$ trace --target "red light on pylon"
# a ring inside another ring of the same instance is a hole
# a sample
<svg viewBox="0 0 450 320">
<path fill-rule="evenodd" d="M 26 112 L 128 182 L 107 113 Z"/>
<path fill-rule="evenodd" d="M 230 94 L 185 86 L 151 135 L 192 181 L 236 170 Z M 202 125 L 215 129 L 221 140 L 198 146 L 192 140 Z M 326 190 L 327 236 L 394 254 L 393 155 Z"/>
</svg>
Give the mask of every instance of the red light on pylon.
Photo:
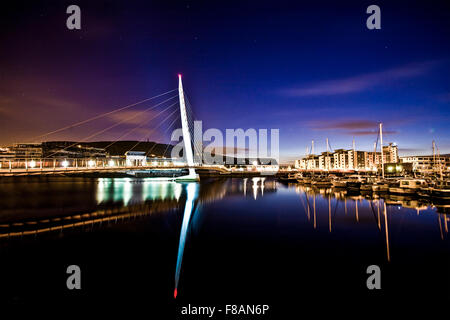
<svg viewBox="0 0 450 320">
<path fill-rule="evenodd" d="M 178 76 L 180 78 L 183 76 L 179 73 Z"/>
<path fill-rule="evenodd" d="M 177 296 L 177 290 L 175 287 L 174 293 L 174 297 L 176 300 Z"/>
</svg>

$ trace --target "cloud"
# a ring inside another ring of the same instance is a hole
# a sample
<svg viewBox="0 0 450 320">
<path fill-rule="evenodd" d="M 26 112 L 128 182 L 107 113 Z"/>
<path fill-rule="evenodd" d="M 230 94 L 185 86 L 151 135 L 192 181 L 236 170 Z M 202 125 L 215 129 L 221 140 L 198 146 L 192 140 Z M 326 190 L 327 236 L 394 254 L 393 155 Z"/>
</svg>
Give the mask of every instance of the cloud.
<svg viewBox="0 0 450 320">
<path fill-rule="evenodd" d="M 142 124 L 143 126 L 145 121 L 151 121 L 155 117 L 156 113 L 151 111 L 135 110 L 137 111 L 131 110 L 122 111 L 116 112 L 107 116 L 110 121 L 114 123 L 119 123 L 131 125 L 137 125 Z M 161 121 L 161 117 L 160 119 L 155 119 L 154 123 L 158 123 L 158 121 Z"/>
<path fill-rule="evenodd" d="M 378 127 L 379 123 L 375 121 L 369 120 L 359 119 L 354 120 L 330 121 L 317 121 L 309 123 L 311 129 L 316 130 L 333 131 L 337 131 L 343 134 L 354 136 L 358 136 L 375 135 L 378 133 Z M 398 131 L 392 130 L 388 130 L 384 129 L 383 132 L 384 135 L 389 135 L 398 133 Z"/>
<path fill-rule="evenodd" d="M 376 86 L 399 80 L 420 76 L 426 73 L 438 63 L 436 62 L 423 62 L 425 63 L 411 64 L 407 65 L 382 71 L 358 75 L 353 77 L 322 81 L 309 86 L 281 90 L 281 93 L 286 96 L 296 97 L 317 96 L 325 96 L 345 94 L 361 92 Z"/>
<path fill-rule="evenodd" d="M 29 99 L 35 104 L 37 104 L 44 107 L 56 108 L 65 109 L 70 109 L 75 110 L 79 108 L 80 104 L 75 102 L 57 98 L 37 97 L 33 97 Z"/>
<path fill-rule="evenodd" d="M 358 129 L 362 129 L 377 128 L 378 122 L 367 120 L 347 120 L 343 121 L 328 121 L 314 122 L 310 123 L 313 129 L 318 130 L 324 130 L 343 129 L 354 130 Z"/>
<path fill-rule="evenodd" d="M 350 131 L 351 130 L 343 132 L 348 135 L 357 136 L 376 135 L 377 135 L 378 131 L 379 130 L 358 130 Z M 399 131 L 393 130 L 384 130 L 383 128 L 383 135 L 391 135 L 399 133 L 397 132 Z"/>
</svg>

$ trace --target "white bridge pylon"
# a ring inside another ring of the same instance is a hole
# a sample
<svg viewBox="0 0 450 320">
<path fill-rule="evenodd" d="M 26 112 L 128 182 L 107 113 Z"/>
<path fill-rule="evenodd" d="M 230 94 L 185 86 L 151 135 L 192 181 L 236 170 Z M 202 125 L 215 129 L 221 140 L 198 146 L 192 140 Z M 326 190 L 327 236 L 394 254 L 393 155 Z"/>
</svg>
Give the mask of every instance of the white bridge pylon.
<svg viewBox="0 0 450 320">
<path fill-rule="evenodd" d="M 178 90 L 179 92 L 179 99 L 182 128 L 184 147 L 184 151 L 187 162 L 189 169 L 189 174 L 175 179 L 179 181 L 181 180 L 186 181 L 199 181 L 199 175 L 195 171 L 194 167 L 193 152 L 191 142 L 191 135 L 189 129 L 185 103 L 184 94 L 182 83 L 182 78 L 181 74 L 178 74 L 179 82 Z"/>
</svg>

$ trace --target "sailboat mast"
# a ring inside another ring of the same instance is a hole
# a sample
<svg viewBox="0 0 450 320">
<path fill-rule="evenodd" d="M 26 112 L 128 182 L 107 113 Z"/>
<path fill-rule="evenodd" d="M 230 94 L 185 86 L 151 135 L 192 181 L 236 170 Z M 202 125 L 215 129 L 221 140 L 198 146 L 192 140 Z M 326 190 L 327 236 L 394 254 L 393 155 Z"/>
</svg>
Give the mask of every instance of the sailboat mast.
<svg viewBox="0 0 450 320">
<path fill-rule="evenodd" d="M 374 142 L 374 150 L 373 157 L 372 162 L 373 160 L 372 164 L 373 168 L 376 168 L 376 148 L 377 144 L 378 143 Z"/>
<path fill-rule="evenodd" d="M 384 164 L 383 147 L 383 141 L 382 128 L 382 124 L 381 121 L 379 125 L 380 137 L 380 141 L 381 155 L 382 171 L 382 178 L 384 179 L 385 176 L 384 171 Z"/>
<path fill-rule="evenodd" d="M 443 174 L 441 160 L 439 149 L 436 145 L 437 144 L 434 144 L 436 149 L 437 149 L 437 157 L 439 168 L 440 179 L 443 180 Z"/>
<path fill-rule="evenodd" d="M 432 143 L 433 155 L 433 174 L 436 170 L 436 155 L 435 142 L 433 139 Z"/>
</svg>

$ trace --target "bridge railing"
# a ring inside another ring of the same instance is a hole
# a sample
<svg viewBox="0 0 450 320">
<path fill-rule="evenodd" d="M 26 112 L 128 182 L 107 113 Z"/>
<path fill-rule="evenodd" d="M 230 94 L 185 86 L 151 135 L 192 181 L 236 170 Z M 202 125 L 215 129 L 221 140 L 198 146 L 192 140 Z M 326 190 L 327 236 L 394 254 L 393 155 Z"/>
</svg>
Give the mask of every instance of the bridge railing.
<svg viewBox="0 0 450 320">
<path fill-rule="evenodd" d="M 174 168 L 185 169 L 189 168 L 186 163 L 175 159 L 150 159 L 146 161 L 136 160 L 131 160 L 124 158 L 30 158 L 26 159 L 10 158 L 0 158 L 0 175 L 17 174 L 33 174 L 57 172 L 106 171 L 129 170 L 160 169 L 172 169 Z M 278 171 L 280 168 L 272 168 L 271 166 L 249 165 L 245 167 L 231 166 L 227 166 L 220 164 L 195 164 L 193 168 L 197 169 L 201 168 L 206 169 L 210 169 L 224 173 L 237 172 L 251 172 Z"/>
<path fill-rule="evenodd" d="M 0 172 L 17 172 L 60 171 L 68 170 L 72 171 L 77 170 L 89 170 L 138 168 L 151 168 L 178 167 L 182 168 L 186 166 L 183 162 L 168 161 L 166 160 L 162 161 L 153 160 L 151 161 L 132 161 L 121 158 L 107 158 L 103 159 L 89 158 L 54 158 L 16 159 L 0 158 Z"/>
</svg>

